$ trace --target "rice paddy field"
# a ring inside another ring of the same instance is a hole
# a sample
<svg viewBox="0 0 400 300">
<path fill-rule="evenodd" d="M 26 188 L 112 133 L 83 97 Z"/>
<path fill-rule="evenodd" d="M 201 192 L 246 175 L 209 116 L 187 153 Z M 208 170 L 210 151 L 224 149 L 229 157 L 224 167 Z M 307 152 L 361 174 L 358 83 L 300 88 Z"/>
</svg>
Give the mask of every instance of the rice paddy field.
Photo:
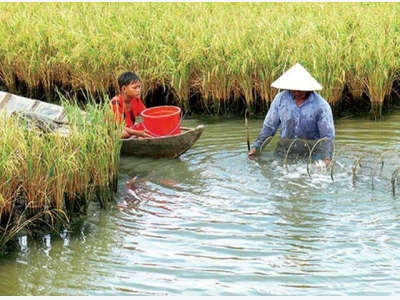
<svg viewBox="0 0 400 300">
<path fill-rule="evenodd" d="M 335 116 L 342 116 L 345 110 L 358 111 L 365 107 L 374 119 L 380 119 L 384 108 L 391 106 L 397 97 L 398 75 L 400 68 L 399 20 L 400 7 L 398 3 L 172 3 L 90 3 L 0 3 L 0 80 L 0 84 L 8 91 L 42 99 L 54 99 L 55 89 L 67 96 L 85 94 L 96 98 L 105 93 L 111 95 L 117 90 L 117 77 L 123 71 L 132 70 L 138 73 L 143 82 L 143 97 L 150 106 L 156 95 L 162 95 L 158 102 L 174 104 L 193 112 L 213 115 L 242 114 L 246 108 L 257 114 L 264 114 L 277 91 L 269 85 L 293 64 L 300 62 L 325 88 L 320 92 L 332 106 Z"/>
<path fill-rule="evenodd" d="M 69 117 L 70 137 L 34 131 L 12 118 L 0 116 L 0 260 L 1 264 L 0 295 L 114 296 L 119 295 L 249 295 L 394 295 L 399 293 L 398 224 L 400 213 L 398 202 L 399 187 L 398 106 L 400 56 L 398 3 L 96 3 L 17 3 L 0 3 L 0 90 L 35 99 L 63 104 Z M 200 115 L 242 117 L 247 108 L 251 115 L 251 136 L 254 141 L 262 124 L 260 116 L 264 116 L 277 91 L 269 85 L 298 61 L 325 87 L 320 93 L 331 105 L 336 116 L 338 153 L 330 173 L 301 164 L 282 164 L 267 154 L 256 161 L 247 159 L 243 119 L 196 118 Z M 192 150 L 176 161 L 120 157 L 120 126 L 112 122 L 107 100 L 117 92 L 117 75 L 130 69 L 141 76 L 143 97 L 148 107 L 159 104 L 175 104 L 196 117 L 184 121 L 187 126 L 206 121 L 207 131 Z M 369 114 L 374 123 L 364 118 L 340 118 L 362 112 Z"/>
</svg>

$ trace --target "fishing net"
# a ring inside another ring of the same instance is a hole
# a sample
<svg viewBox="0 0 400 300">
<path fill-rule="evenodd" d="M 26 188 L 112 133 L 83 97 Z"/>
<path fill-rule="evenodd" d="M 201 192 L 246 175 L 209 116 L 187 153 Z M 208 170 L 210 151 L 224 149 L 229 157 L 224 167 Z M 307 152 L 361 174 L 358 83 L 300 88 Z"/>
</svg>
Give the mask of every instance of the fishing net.
<svg viewBox="0 0 400 300">
<path fill-rule="evenodd" d="M 354 186 L 360 184 L 370 186 L 372 190 L 377 189 L 387 191 L 391 191 L 394 195 L 398 189 L 400 172 L 400 152 L 392 150 L 369 149 L 363 146 L 348 144 L 336 150 L 333 141 L 327 138 L 318 140 L 292 139 L 281 139 L 277 141 L 273 153 L 274 159 L 278 159 L 282 160 L 288 172 L 291 172 L 290 167 L 295 164 L 303 163 L 307 165 L 307 175 L 312 176 L 316 173 L 324 172 L 330 175 L 331 179 L 349 177 Z M 271 137 L 264 142 L 261 148 L 261 152 L 265 152 L 265 148 L 271 141 Z M 323 158 L 331 158 L 331 163 L 327 168 L 322 161 Z"/>
</svg>

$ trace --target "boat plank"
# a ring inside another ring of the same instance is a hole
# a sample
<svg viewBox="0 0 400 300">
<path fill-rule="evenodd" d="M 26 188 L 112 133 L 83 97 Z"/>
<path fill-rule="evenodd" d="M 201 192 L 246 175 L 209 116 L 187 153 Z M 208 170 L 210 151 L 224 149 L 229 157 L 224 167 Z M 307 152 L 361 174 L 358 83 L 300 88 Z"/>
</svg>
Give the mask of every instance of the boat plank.
<svg viewBox="0 0 400 300">
<path fill-rule="evenodd" d="M 15 112 L 32 112 L 44 117 L 48 118 L 53 121 L 60 123 L 66 122 L 66 114 L 65 109 L 61 106 L 37 100 L 19 96 L 10 93 L 0 92 L 0 110 L 5 111 L 7 115 L 11 115 Z"/>
<path fill-rule="evenodd" d="M 65 109 L 61 106 L 60 106 L 53 104 L 42 102 L 40 102 L 35 108 L 34 112 L 46 117 L 56 122 L 57 122 L 61 123 L 66 122 L 66 114 Z"/>
<path fill-rule="evenodd" d="M 5 114 L 10 115 L 16 111 L 21 111 L 34 110 L 35 106 L 37 106 L 39 102 L 39 100 L 35 100 L 15 95 L 12 94 L 10 98 L 9 96 L 8 99 L 6 99 L 2 109 L 7 113 Z"/>
</svg>

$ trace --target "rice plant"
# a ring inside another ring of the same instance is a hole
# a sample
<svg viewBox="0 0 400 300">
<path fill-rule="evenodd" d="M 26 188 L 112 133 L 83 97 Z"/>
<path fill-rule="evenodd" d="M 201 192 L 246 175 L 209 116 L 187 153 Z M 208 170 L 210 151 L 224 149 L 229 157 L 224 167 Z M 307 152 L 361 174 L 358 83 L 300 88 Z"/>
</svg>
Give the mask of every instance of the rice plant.
<svg viewBox="0 0 400 300">
<path fill-rule="evenodd" d="M 68 124 L 63 124 L 67 129 L 67 134 L 62 134 L 61 131 L 45 132 L 34 127 L 26 120 L 20 118 L 17 114 L 9 116 L 4 113 L 0 116 L 1 131 L 0 140 L 3 146 L 0 152 L 0 246 L 26 227 L 50 226 L 52 230 L 66 226 L 75 218 L 86 214 L 89 204 L 93 201 L 99 201 L 102 207 L 106 207 L 113 202 L 117 186 L 120 148 L 120 133 L 122 129 L 113 119 L 113 115 L 106 100 L 103 104 L 95 104 L 93 100 L 87 105 L 85 113 L 76 103 L 70 103 L 65 99 L 60 99 L 67 111 Z"/>
<path fill-rule="evenodd" d="M 0 3 L 0 10 L 10 12 L 0 16 L 0 64 L 0 82 L 11 92 L 17 93 L 19 89 L 26 89 L 29 96 L 54 98 L 56 86 L 68 96 L 76 96 L 83 90 L 95 98 L 118 89 L 117 78 L 120 73 L 127 70 L 136 71 L 143 81 L 143 97 L 159 88 L 166 90 L 178 106 L 190 107 L 189 98 L 196 94 L 200 100 L 202 111 L 217 115 L 223 114 L 240 103 L 252 112 L 257 108 L 265 112 L 277 91 L 269 85 L 291 66 L 298 62 L 302 63 L 324 87 L 321 93 L 338 113 L 342 99 L 343 90 L 346 85 L 355 102 L 365 93 L 370 98 L 372 109 L 371 114 L 374 119 L 380 119 L 383 103 L 390 100 L 390 93 L 399 69 L 399 17 L 400 7 L 395 3 L 142 3 L 111 3 L 6 3 Z M 115 11 L 125 11 L 125 14 L 115 15 Z"/>
<path fill-rule="evenodd" d="M 9 217 L 11 216 L 14 204 L 18 196 L 20 188 L 20 183 L 19 176 L 20 172 L 19 168 L 19 162 L 20 150 L 18 149 L 19 143 L 19 139 L 21 132 L 17 126 L 15 126 L 13 122 L 2 113 L 0 116 L 0 142 L 2 146 L 2 150 L 0 152 L 0 227 L 5 226 Z"/>
</svg>

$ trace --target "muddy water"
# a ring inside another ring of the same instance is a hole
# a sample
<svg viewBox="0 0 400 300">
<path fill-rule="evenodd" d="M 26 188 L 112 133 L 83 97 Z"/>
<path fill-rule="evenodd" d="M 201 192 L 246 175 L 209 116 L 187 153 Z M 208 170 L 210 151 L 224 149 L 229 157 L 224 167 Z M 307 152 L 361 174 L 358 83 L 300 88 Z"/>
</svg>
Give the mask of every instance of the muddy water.
<svg viewBox="0 0 400 300">
<path fill-rule="evenodd" d="M 400 187 L 391 181 L 399 163 L 400 109 L 389 114 L 384 121 L 377 122 L 361 119 L 336 120 L 336 160 L 332 170 L 318 169 L 304 161 L 286 163 L 271 156 L 275 140 L 267 146 L 262 157 L 256 160 L 247 159 L 244 120 L 215 121 L 183 120 L 185 126 L 206 125 L 206 130 L 194 147 L 179 159 L 169 160 L 123 157 L 121 161 L 121 174 L 117 205 L 106 211 L 93 206 L 88 217 L 75 232 L 64 232 L 58 237 L 44 236 L 42 240 L 34 242 L 28 238 L 20 238 L 19 251 L 0 261 L 0 295 L 131 295 L 181 295 L 185 296 L 214 295 L 264 296 L 271 295 L 395 295 L 400 293 L 400 245 L 398 237 L 400 232 Z M 250 137 L 253 142 L 261 128 L 262 120 L 249 120 Z"/>
</svg>

